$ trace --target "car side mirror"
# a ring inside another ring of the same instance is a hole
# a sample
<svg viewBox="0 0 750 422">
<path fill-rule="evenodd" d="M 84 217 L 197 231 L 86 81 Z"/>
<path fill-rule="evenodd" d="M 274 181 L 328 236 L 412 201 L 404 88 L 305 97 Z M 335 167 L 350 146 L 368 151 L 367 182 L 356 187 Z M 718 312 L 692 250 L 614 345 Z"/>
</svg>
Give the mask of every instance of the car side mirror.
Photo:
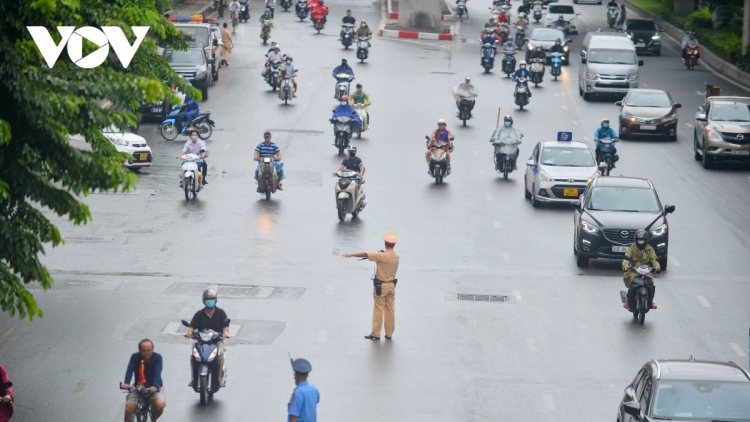
<svg viewBox="0 0 750 422">
<path fill-rule="evenodd" d="M 181 321 L 183 326 L 189 327 L 191 325 L 185 320 L 183 320 Z"/>
<path fill-rule="evenodd" d="M 622 101 L 618 101 L 614 103 L 616 106 L 622 107 L 623 105 Z"/>
<path fill-rule="evenodd" d="M 527 159 L 526 165 L 529 166 L 535 166 L 535 163 L 533 159 L 529 159 L 528 161 Z"/>
<path fill-rule="evenodd" d="M 680 108 L 683 106 L 679 103 L 675 103 L 674 106 L 676 108 Z"/>
<path fill-rule="evenodd" d="M 639 60 L 638 62 L 638 66 L 643 66 L 644 64 L 643 60 Z"/>
<path fill-rule="evenodd" d="M 587 60 L 585 57 L 581 57 L 581 62 L 582 64 L 586 64 Z"/>
<path fill-rule="evenodd" d="M 638 402 L 627 402 L 629 403 L 624 403 L 624 412 L 629 415 L 633 416 L 638 419 L 640 419 L 640 406 Z"/>
<path fill-rule="evenodd" d="M 606 162 L 600 162 L 598 165 L 599 168 L 602 169 L 606 169 L 608 165 L 607 164 Z"/>
<path fill-rule="evenodd" d="M 215 59 L 213 58 L 209 58 L 207 61 L 208 64 L 213 65 L 215 63 Z"/>
<path fill-rule="evenodd" d="M 674 205 L 665 205 L 664 212 L 666 214 L 670 214 L 674 212 L 676 208 Z"/>
<path fill-rule="evenodd" d="M 579 200 L 575 200 L 571 202 L 570 203 L 571 208 L 576 209 L 580 209 L 581 205 L 581 201 Z"/>
<path fill-rule="evenodd" d="M 702 121 L 706 121 L 707 119 L 707 117 L 705 113 L 696 113 L 695 118 L 697 120 Z"/>
</svg>

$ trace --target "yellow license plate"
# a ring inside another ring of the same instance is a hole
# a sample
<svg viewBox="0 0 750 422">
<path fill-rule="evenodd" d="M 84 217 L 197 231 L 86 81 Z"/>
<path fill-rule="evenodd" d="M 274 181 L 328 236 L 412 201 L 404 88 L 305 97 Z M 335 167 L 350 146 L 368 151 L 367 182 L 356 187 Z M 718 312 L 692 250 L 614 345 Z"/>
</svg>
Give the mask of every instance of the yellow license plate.
<svg viewBox="0 0 750 422">
<path fill-rule="evenodd" d="M 148 155 L 149 154 L 139 154 L 139 160 L 142 161 L 147 161 Z"/>
<path fill-rule="evenodd" d="M 576 197 L 578 196 L 578 191 L 580 191 L 576 188 L 567 188 L 563 189 L 563 195 L 567 197 L 569 196 Z"/>
</svg>

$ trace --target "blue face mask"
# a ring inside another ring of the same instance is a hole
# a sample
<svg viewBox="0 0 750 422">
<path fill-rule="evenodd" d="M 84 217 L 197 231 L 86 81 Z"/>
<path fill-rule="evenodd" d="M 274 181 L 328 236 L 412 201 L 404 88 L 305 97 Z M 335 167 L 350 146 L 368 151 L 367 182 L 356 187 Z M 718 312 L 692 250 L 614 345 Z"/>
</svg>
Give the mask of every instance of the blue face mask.
<svg viewBox="0 0 750 422">
<path fill-rule="evenodd" d="M 602 127 L 606 129 L 609 128 L 609 124 L 602 124 Z"/>
<path fill-rule="evenodd" d="M 506 127 L 510 127 L 512 123 L 510 122 L 506 122 L 504 123 Z"/>
<path fill-rule="evenodd" d="M 207 300 L 205 301 L 204 302 L 205 306 L 209 308 L 214 308 L 216 304 L 216 300 Z"/>
</svg>

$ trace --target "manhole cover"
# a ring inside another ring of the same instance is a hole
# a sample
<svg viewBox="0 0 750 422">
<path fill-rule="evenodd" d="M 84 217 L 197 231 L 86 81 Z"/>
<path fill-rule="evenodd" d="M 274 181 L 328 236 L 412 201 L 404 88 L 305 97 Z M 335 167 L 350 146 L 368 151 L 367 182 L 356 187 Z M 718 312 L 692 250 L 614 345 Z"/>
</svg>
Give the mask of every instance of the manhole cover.
<svg viewBox="0 0 750 422">
<path fill-rule="evenodd" d="M 508 296 L 502 295 L 487 295 L 465 294 L 456 294 L 457 300 L 464 301 L 492 302 L 508 302 Z"/>
<path fill-rule="evenodd" d="M 149 229 L 129 229 L 131 230 L 126 230 L 125 233 L 139 234 L 143 234 L 154 233 L 154 231 Z"/>
</svg>

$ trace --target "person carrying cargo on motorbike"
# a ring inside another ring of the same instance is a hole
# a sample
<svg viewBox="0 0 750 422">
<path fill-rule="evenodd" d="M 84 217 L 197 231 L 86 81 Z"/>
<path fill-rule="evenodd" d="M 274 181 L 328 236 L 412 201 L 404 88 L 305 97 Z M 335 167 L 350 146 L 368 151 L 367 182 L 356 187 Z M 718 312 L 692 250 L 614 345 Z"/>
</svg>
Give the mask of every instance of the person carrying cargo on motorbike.
<svg viewBox="0 0 750 422">
<path fill-rule="evenodd" d="M 514 121 L 511 115 L 506 115 L 503 120 L 503 125 L 497 128 L 491 137 L 490 141 L 495 147 L 495 155 L 496 159 L 495 170 L 498 171 L 501 160 L 501 154 L 510 155 L 513 166 L 513 170 L 517 170 L 516 160 L 520 153 L 518 146 L 522 141 L 523 133 L 512 126 Z"/>
<path fill-rule="evenodd" d="M 610 127 L 610 123 L 608 118 L 603 118 L 601 122 L 601 126 L 595 130 L 593 137 L 596 144 L 596 148 L 595 152 L 597 163 L 601 162 L 600 157 L 600 149 L 603 144 L 600 140 L 604 138 L 609 138 L 616 142 L 618 136 L 617 132 L 612 128 Z M 615 162 L 619 160 L 619 157 L 616 153 L 616 147 L 614 150 L 614 160 L 612 168 L 615 168 Z"/>
<path fill-rule="evenodd" d="M 661 270 L 655 250 L 648 242 L 648 232 L 642 229 L 635 232 L 635 243 L 629 246 L 625 253 L 625 256 L 622 262 L 622 268 L 624 272 L 623 279 L 625 285 L 629 292 L 623 305 L 625 309 L 629 309 L 629 302 L 630 294 L 629 289 L 633 280 L 638 274 L 633 270 L 635 266 L 644 265 L 650 265 L 658 274 Z M 653 283 L 653 275 L 650 273 L 646 275 Z M 652 310 L 657 308 L 656 303 L 652 301 Z"/>
</svg>

